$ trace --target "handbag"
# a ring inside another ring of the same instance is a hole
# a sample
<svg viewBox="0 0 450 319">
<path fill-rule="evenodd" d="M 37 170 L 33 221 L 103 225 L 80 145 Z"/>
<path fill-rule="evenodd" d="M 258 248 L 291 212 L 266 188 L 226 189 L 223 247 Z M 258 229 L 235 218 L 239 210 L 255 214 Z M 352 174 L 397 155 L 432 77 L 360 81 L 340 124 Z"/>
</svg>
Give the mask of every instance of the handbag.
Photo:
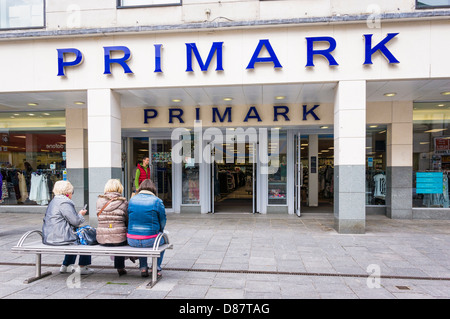
<svg viewBox="0 0 450 319">
<path fill-rule="evenodd" d="M 94 245 L 98 244 L 97 240 L 96 239 L 96 229 L 88 225 L 86 226 L 80 227 L 76 229 L 76 233 L 78 237 L 78 243 L 82 245 Z"/>
</svg>

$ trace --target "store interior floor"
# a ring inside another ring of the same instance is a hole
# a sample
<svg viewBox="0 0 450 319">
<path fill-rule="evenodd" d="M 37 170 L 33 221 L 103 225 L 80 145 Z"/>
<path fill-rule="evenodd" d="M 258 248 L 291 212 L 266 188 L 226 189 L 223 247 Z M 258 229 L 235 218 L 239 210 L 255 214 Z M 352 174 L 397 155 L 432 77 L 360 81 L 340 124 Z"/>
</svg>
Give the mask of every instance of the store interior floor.
<svg viewBox="0 0 450 319">
<path fill-rule="evenodd" d="M 245 186 L 241 186 L 235 190 L 230 193 L 221 196 L 220 199 L 216 199 L 214 206 L 215 213 L 223 212 L 232 213 L 252 213 L 253 206 L 252 201 L 253 196 L 251 192 L 247 191 Z"/>
<path fill-rule="evenodd" d="M 216 199 L 214 206 L 215 213 L 252 213 L 253 206 L 252 201 L 252 193 L 247 191 L 245 186 L 243 186 L 238 188 L 234 191 L 228 194 L 224 195 L 219 199 Z M 334 205 L 332 201 L 328 199 L 318 201 L 319 205 L 315 207 L 309 207 L 303 201 L 301 209 L 301 213 L 333 213 L 333 209 Z"/>
</svg>

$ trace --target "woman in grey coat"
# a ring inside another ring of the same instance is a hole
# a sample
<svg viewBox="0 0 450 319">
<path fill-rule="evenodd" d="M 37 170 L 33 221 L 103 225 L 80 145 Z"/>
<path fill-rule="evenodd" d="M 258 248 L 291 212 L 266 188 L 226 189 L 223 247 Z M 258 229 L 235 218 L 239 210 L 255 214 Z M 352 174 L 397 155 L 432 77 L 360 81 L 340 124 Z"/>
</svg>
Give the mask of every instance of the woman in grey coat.
<svg viewBox="0 0 450 319">
<path fill-rule="evenodd" d="M 49 204 L 44 218 L 42 231 L 43 235 L 43 243 L 47 245 L 77 245 L 77 236 L 73 228 L 81 226 L 85 221 L 84 216 L 87 210 L 81 210 L 77 213 L 72 199 L 73 193 L 73 187 L 71 183 L 67 181 L 58 181 L 54 184 L 53 192 L 55 196 Z M 91 262 L 91 256 L 80 256 L 78 263 L 81 269 L 80 274 L 89 274 L 94 271 L 87 267 Z M 60 273 L 67 273 L 67 267 L 74 264 L 76 260 L 77 255 L 66 255 L 60 269 Z"/>
</svg>

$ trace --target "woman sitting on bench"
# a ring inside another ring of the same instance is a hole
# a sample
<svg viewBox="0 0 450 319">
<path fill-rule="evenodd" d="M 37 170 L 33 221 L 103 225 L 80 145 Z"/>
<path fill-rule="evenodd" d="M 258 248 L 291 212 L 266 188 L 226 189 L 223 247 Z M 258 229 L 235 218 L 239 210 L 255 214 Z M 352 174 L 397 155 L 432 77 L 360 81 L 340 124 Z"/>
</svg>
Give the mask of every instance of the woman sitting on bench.
<svg viewBox="0 0 450 319">
<path fill-rule="evenodd" d="M 61 180 L 56 182 L 53 189 L 55 196 L 48 205 L 43 222 L 42 234 L 43 236 L 43 243 L 47 245 L 74 245 L 78 244 L 77 235 L 74 231 L 74 227 L 80 227 L 85 221 L 84 216 L 88 210 L 81 210 L 77 213 L 72 199 L 74 188 L 70 182 Z M 82 254 L 79 258 L 80 273 L 83 275 L 91 274 L 93 270 L 87 267 L 91 262 L 91 255 L 82 256 Z M 60 269 L 60 273 L 64 273 L 68 271 L 67 266 L 75 264 L 77 255 L 66 255 Z"/>
<path fill-rule="evenodd" d="M 164 204 L 156 195 L 156 190 L 152 181 L 146 178 L 140 185 L 136 195 L 131 198 L 128 205 L 128 232 L 127 236 L 129 245 L 135 247 L 152 247 L 159 233 L 162 233 L 166 224 L 166 217 Z M 149 277 L 148 270 L 147 257 L 139 257 L 141 277 Z M 152 271 L 158 271 L 157 275 L 160 277 L 161 265 L 164 253 L 163 251 L 157 261 L 158 270 L 153 269 Z M 164 238 L 162 238 L 160 244 L 165 244 Z"/>
</svg>

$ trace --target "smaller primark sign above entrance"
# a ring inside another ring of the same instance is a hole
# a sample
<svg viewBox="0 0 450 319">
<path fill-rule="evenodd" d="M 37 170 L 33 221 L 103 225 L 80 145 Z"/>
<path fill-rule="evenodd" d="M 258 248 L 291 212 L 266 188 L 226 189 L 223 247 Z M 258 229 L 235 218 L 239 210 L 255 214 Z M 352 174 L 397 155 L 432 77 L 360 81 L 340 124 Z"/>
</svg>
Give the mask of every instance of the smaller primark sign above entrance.
<svg viewBox="0 0 450 319">
<path fill-rule="evenodd" d="M 281 120 L 285 122 L 290 122 L 292 117 L 295 117 L 295 120 L 299 120 L 306 121 L 313 118 L 316 121 L 321 121 L 317 113 L 319 105 L 310 106 L 306 105 L 303 105 L 299 108 L 296 107 L 294 111 L 290 112 L 290 108 L 287 106 L 273 106 L 272 113 L 270 114 L 272 122 L 277 122 Z M 168 120 L 168 124 L 183 124 L 186 120 L 185 109 L 176 107 L 178 108 L 148 108 L 144 109 L 144 124 L 151 124 L 162 121 L 158 118 L 160 112 L 168 113 L 163 117 Z M 211 123 L 233 123 L 233 107 L 227 107 L 222 110 L 217 107 L 212 107 L 209 112 L 203 108 L 195 107 L 195 121 L 206 120 L 211 120 Z M 252 123 L 263 122 L 261 110 L 254 106 L 250 106 L 246 112 L 240 112 L 239 116 L 242 123 Z M 264 111 L 264 115 L 268 114 L 266 108 Z M 204 117 L 206 116 L 210 117 L 207 119 Z"/>
<path fill-rule="evenodd" d="M 339 63 L 333 54 L 338 44 L 336 40 L 330 36 L 322 36 L 318 37 L 306 37 L 306 67 L 310 68 L 314 67 L 314 58 L 318 56 L 325 58 L 328 62 L 329 66 L 339 66 Z M 216 67 L 215 71 L 224 71 L 223 62 L 223 46 L 224 42 L 213 42 L 207 57 L 201 57 L 196 43 L 185 43 L 186 51 L 186 72 L 194 72 L 193 64 L 194 56 L 202 72 L 207 71 L 215 55 Z M 388 48 L 388 43 L 400 33 L 388 33 L 386 37 L 377 43 L 373 43 L 372 38 L 373 34 L 364 34 L 364 57 L 360 57 L 363 65 L 373 65 L 372 56 L 378 52 L 384 56 L 390 64 L 400 63 L 394 55 Z M 134 74 L 128 63 L 132 56 L 132 52 L 127 46 L 104 46 L 104 74 L 108 75 L 112 74 L 112 65 L 119 65 L 125 74 Z M 278 59 L 276 48 L 272 46 L 269 39 L 260 39 L 254 50 L 246 67 L 247 70 L 252 70 L 260 63 L 271 63 L 275 69 L 283 69 L 282 62 Z M 66 68 L 80 66 L 83 62 L 85 58 L 81 50 L 74 48 L 57 49 L 58 76 L 66 76 Z M 163 72 L 162 58 L 163 58 L 162 44 L 154 44 L 154 72 L 159 73 Z"/>
</svg>

